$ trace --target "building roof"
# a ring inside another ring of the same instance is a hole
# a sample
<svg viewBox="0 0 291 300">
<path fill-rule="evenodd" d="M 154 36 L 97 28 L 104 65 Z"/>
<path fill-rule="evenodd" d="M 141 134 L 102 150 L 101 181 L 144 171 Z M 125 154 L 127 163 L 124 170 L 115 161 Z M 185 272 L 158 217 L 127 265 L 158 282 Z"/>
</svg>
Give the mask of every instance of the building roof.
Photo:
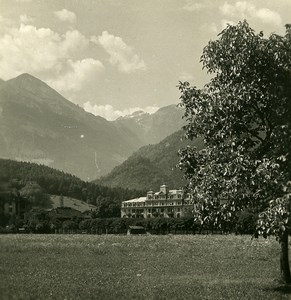
<svg viewBox="0 0 291 300">
<path fill-rule="evenodd" d="M 127 203 L 136 202 L 146 202 L 144 201 L 148 198 L 144 197 L 138 197 L 140 198 L 130 199 L 132 200 L 122 201 Z"/>
<path fill-rule="evenodd" d="M 142 230 L 146 229 L 142 226 L 129 226 L 129 229 L 133 229 Z"/>
<path fill-rule="evenodd" d="M 166 194 L 161 191 L 154 193 L 154 195 L 157 195 Z"/>
<path fill-rule="evenodd" d="M 181 193 L 184 191 L 182 190 L 169 190 L 169 194 L 174 194 Z"/>
</svg>

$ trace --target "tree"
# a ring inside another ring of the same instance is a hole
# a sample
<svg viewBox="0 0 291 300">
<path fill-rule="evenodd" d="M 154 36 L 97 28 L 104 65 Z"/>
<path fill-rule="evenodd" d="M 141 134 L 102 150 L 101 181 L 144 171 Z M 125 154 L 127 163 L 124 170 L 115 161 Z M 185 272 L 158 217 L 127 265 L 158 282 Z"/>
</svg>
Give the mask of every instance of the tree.
<svg viewBox="0 0 291 300">
<path fill-rule="evenodd" d="M 27 198 L 28 201 L 31 206 L 35 206 L 44 207 L 48 206 L 49 198 L 50 197 L 46 194 L 45 194 L 43 190 L 38 183 L 34 182 L 28 182 L 20 191 L 20 195 L 25 198 Z"/>
<path fill-rule="evenodd" d="M 212 79 L 201 89 L 192 86 L 187 82 L 180 82 L 181 100 L 180 105 L 185 108 L 185 116 L 188 124 L 184 127 L 186 139 L 204 137 L 205 149 L 198 151 L 190 146 L 180 150 L 180 167 L 185 173 L 189 191 L 193 196 L 195 208 L 195 219 L 203 226 L 214 227 L 227 230 L 237 222 L 240 212 L 249 209 L 253 212 L 260 214 L 257 233 L 265 235 L 275 234 L 281 245 L 281 275 L 285 283 L 291 281 L 288 257 L 288 230 L 290 230 L 290 195 L 287 186 L 290 180 L 291 160 L 291 56 L 291 27 L 286 25 L 286 36 L 272 34 L 266 39 L 261 31 L 258 35 L 249 26 L 247 22 L 243 21 L 234 26 L 228 25 L 219 35 L 217 40 L 209 42 L 203 51 L 201 59 L 204 68 L 212 75 Z"/>
</svg>

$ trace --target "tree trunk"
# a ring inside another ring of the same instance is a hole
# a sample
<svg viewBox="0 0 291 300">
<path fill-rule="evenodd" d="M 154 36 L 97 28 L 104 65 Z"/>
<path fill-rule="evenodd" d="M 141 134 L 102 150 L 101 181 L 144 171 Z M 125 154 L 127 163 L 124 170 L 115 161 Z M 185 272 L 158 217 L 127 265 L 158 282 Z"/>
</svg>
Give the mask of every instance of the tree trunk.
<svg viewBox="0 0 291 300">
<path fill-rule="evenodd" d="M 285 231 L 282 236 L 280 242 L 281 247 L 280 260 L 280 266 L 281 278 L 284 283 L 291 283 L 291 279 L 289 263 L 288 246 L 288 231 Z"/>
</svg>

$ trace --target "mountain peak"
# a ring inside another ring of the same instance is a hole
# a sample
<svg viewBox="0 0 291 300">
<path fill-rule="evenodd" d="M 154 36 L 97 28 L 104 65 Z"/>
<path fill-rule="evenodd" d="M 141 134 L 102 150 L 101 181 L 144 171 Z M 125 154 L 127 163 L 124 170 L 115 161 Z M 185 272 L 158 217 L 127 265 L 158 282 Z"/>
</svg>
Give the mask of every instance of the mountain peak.
<svg viewBox="0 0 291 300">
<path fill-rule="evenodd" d="M 17 78 L 31 78 L 38 79 L 32 75 L 28 73 L 23 73 L 16 77 Z"/>
<path fill-rule="evenodd" d="M 139 117 L 146 116 L 144 115 L 148 115 L 150 114 L 142 110 L 137 110 L 139 111 L 136 111 L 130 114 L 124 116 L 120 116 L 120 117 L 116 119 L 116 121 L 125 120 L 131 119 L 135 119 Z"/>
<path fill-rule="evenodd" d="M 49 98 L 54 99 L 59 99 L 64 97 L 61 95 L 47 84 L 43 81 L 37 78 L 32 75 L 27 73 L 24 73 L 20 75 L 7 81 L 8 85 L 13 87 L 15 89 L 25 90 L 35 95 L 39 98 L 43 98 L 45 99 Z"/>
<path fill-rule="evenodd" d="M 14 78 L 9 80 L 9 81 L 24 82 L 34 82 L 32 81 L 38 82 L 45 83 L 39 79 L 28 73 L 23 73 L 18 76 Z"/>
<path fill-rule="evenodd" d="M 125 118 L 136 118 L 148 115 L 150 114 L 142 110 L 138 110 L 140 111 L 136 111 L 131 114 L 124 117 Z"/>
</svg>

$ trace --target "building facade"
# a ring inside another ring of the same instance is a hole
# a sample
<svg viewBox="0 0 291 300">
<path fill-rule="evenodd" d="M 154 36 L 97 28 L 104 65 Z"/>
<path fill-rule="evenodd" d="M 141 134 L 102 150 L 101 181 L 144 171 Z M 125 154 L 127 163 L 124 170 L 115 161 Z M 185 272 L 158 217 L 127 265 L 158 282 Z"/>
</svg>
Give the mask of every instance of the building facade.
<svg viewBox="0 0 291 300">
<path fill-rule="evenodd" d="M 169 217 L 178 218 L 183 217 L 192 212 L 193 208 L 193 201 L 189 195 L 185 195 L 183 190 L 168 190 L 168 187 L 166 185 L 162 185 L 159 192 L 155 192 L 151 191 L 147 192 L 147 196 L 129 200 L 122 202 L 121 213 L 121 218 L 143 218 L 162 217 L 171 218 Z"/>
<path fill-rule="evenodd" d="M 22 219 L 24 218 L 24 214 L 26 206 L 25 207 L 25 202 L 20 196 L 17 192 L 0 192 L 0 215 L 4 215 L 8 217 L 15 216 L 16 216 Z"/>
</svg>

